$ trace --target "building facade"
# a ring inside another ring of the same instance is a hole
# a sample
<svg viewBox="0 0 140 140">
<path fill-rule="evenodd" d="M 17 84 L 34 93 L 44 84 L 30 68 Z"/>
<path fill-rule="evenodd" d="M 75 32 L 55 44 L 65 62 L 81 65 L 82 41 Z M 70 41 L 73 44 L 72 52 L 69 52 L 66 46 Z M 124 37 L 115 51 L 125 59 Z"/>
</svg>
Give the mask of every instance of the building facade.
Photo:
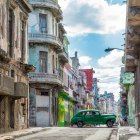
<svg viewBox="0 0 140 140">
<path fill-rule="evenodd" d="M 112 93 L 108 93 L 106 90 L 103 95 L 102 93 L 99 97 L 99 111 L 100 109 L 101 113 L 110 114 L 115 114 L 116 112 L 115 107 L 114 94 Z"/>
<path fill-rule="evenodd" d="M 99 109 L 99 93 L 98 80 L 97 78 L 93 78 L 92 93 L 93 91 L 94 97 L 94 103 L 95 109 Z"/>
<path fill-rule="evenodd" d="M 130 92 L 133 93 L 133 98 L 131 98 L 135 100 L 135 115 L 134 113 L 135 119 L 135 126 L 138 130 L 140 127 L 140 51 L 139 47 L 140 43 L 139 35 L 140 17 L 140 1 L 138 0 L 128 0 L 127 3 L 127 9 L 126 26 L 126 31 L 125 48 L 125 72 L 129 72 L 133 73 L 135 78 L 134 87 L 134 92 Z M 128 95 L 128 96 L 130 100 L 130 95 Z M 129 91 L 128 93 L 130 93 Z"/>
<path fill-rule="evenodd" d="M 94 103 L 94 96 L 92 88 L 93 82 L 93 74 L 96 72 L 92 69 L 80 69 L 81 72 L 85 73 L 86 83 L 85 92 L 86 90 L 86 97 L 87 99 L 85 103 L 86 105 L 86 109 L 91 109 L 95 108 Z"/>
<path fill-rule="evenodd" d="M 31 12 L 31 8 L 27 1 L 23 0 L 1 0 L 0 3 L 0 133 L 3 133 L 9 131 L 22 129 L 28 127 L 28 78 L 27 73 L 35 69 L 34 68 L 33 66 L 27 64 L 28 56 L 28 48 L 27 31 L 28 17 L 28 13 Z"/>
<path fill-rule="evenodd" d="M 33 64 L 36 68 L 35 72 L 29 74 L 30 82 L 30 126 L 58 126 L 58 119 L 59 99 L 59 92 L 64 87 L 63 78 L 63 69 L 64 65 L 68 62 L 68 45 L 69 43 L 65 35 L 65 31 L 61 23 L 62 17 L 62 12 L 59 5 L 57 0 L 50 0 L 46 1 L 42 0 L 29 0 L 30 4 L 33 6 L 33 10 L 29 17 L 29 25 L 28 29 L 29 39 L 29 63 Z"/>
</svg>

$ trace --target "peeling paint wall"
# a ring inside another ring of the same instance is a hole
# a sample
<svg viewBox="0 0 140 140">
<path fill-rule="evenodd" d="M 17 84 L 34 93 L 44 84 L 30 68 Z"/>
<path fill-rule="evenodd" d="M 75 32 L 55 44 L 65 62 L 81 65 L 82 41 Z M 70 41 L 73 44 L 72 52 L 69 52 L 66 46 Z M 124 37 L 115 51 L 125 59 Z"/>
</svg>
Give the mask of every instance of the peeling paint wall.
<svg viewBox="0 0 140 140">
<path fill-rule="evenodd" d="M 130 87 L 129 85 L 128 98 L 128 117 L 129 125 L 134 126 L 135 124 L 135 87 L 136 86 L 132 85 Z"/>
<path fill-rule="evenodd" d="M 52 60 L 53 62 L 52 58 L 54 54 L 54 61 L 55 59 L 54 64 L 56 70 L 57 68 L 58 69 L 58 54 L 52 49 L 50 49 L 49 45 L 45 44 L 47 45 L 38 45 L 30 46 L 29 51 L 29 57 L 30 55 L 29 59 L 29 63 L 34 65 L 36 68 L 36 72 L 39 72 L 40 67 L 39 54 L 40 51 L 48 52 L 48 72 L 49 74 L 53 74 L 53 67 Z M 56 69 L 56 62 L 57 63 L 57 67 Z"/>
<path fill-rule="evenodd" d="M 23 96 L 25 97 L 18 96 L 24 94 L 24 88 L 19 88 L 22 90 L 19 90 L 15 89 L 15 86 L 16 82 L 25 84 L 27 89 L 28 82 L 28 78 L 24 68 L 23 65 L 27 63 L 28 58 L 27 33 L 27 26 L 28 14 L 30 7 L 28 4 L 24 3 L 24 1 L 20 0 L 14 1 L 16 0 L 0 0 L 0 51 L 5 53 L 5 55 L 6 59 L 10 58 L 8 62 L 4 60 L 0 59 L 0 74 L 2 74 L 7 77 L 7 85 L 9 81 L 8 77 L 13 79 L 14 91 L 14 97 L 12 96 L 7 96 L 7 94 L 1 94 L 1 91 L 0 94 L 0 110 L 4 110 L 4 113 L 0 111 L 0 121 L 2 122 L 4 116 L 6 121 L 4 125 L 3 126 L 3 130 L 0 129 L 0 133 L 3 132 L 7 132 L 13 130 L 17 130 L 25 128 L 27 128 L 28 122 L 28 101 L 27 97 Z M 9 9 L 11 9 L 12 13 L 12 18 L 10 22 L 9 21 Z M 10 24 L 9 24 L 12 20 L 12 31 L 10 35 Z M 21 31 L 22 29 L 24 33 L 24 34 L 21 41 Z M 9 35 L 11 38 L 11 45 L 9 42 Z M 23 24 L 22 22 L 24 22 L 24 26 L 20 24 Z M 11 55 L 10 52 L 10 46 L 11 48 Z M 5 102 L 4 105 L 3 107 L 3 102 Z M 21 60 L 22 55 L 23 59 Z M 19 95 L 18 94 L 20 91 Z"/>
<path fill-rule="evenodd" d="M 57 30 L 55 26 L 54 28 L 54 34 L 52 29 L 53 27 L 53 18 L 54 20 L 54 24 L 57 23 L 56 19 L 52 14 L 50 11 L 42 9 L 38 9 L 36 8 L 31 14 L 30 12 L 29 19 L 29 23 L 28 32 L 31 33 L 37 33 L 41 32 L 39 30 L 39 16 L 40 12 L 42 14 L 46 14 L 47 16 L 47 31 L 48 31 L 47 33 L 49 34 L 58 36 L 58 34 L 56 35 L 55 33 L 57 32 L 55 31 L 56 29 L 58 33 L 58 24 L 57 26 Z"/>
<path fill-rule="evenodd" d="M 6 11 L 7 9 L 6 8 L 7 0 L 0 0 L 0 28 L 1 26 L 0 31 L 0 48 L 7 52 L 7 47 L 4 47 L 8 45 L 7 38 L 7 34 L 6 30 L 7 26 L 7 21 L 8 13 Z"/>
</svg>

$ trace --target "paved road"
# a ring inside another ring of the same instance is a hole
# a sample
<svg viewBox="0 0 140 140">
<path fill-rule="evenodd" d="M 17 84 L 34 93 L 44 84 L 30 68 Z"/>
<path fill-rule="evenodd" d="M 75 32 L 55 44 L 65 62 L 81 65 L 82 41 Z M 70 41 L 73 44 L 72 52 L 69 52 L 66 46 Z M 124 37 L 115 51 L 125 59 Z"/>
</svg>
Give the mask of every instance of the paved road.
<svg viewBox="0 0 140 140">
<path fill-rule="evenodd" d="M 54 127 L 49 130 L 38 133 L 31 135 L 18 138 L 15 140 L 108 140 L 111 134 L 113 129 L 117 129 L 115 128 L 99 127 L 95 127 L 89 128 L 91 127 L 85 128 L 76 128 L 64 127 L 66 128 L 58 127 Z"/>
</svg>

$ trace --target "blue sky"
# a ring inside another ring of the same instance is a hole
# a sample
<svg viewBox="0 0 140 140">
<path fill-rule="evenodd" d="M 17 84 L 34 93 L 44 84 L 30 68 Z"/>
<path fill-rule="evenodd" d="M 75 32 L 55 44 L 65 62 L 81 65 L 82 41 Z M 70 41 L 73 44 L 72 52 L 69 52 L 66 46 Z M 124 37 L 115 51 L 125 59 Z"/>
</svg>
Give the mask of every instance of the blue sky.
<svg viewBox="0 0 140 140">
<path fill-rule="evenodd" d="M 107 55 L 104 51 L 105 48 L 109 47 L 124 48 L 120 45 L 124 44 L 124 37 L 123 35 L 125 27 L 125 16 L 126 6 L 123 2 L 123 0 L 59 0 L 59 3 L 62 9 L 63 13 L 63 23 L 67 32 L 67 35 L 70 43 L 69 48 L 69 52 L 70 56 L 74 56 L 74 51 L 78 51 L 78 55 L 80 60 L 81 68 L 94 68 L 95 72 L 95 76 L 100 80 L 99 84 L 100 90 L 100 94 L 107 90 L 109 92 L 114 92 L 116 100 L 119 96 L 119 84 L 120 66 L 122 65 L 121 60 L 124 52 L 115 50 L 108 54 Z"/>
</svg>

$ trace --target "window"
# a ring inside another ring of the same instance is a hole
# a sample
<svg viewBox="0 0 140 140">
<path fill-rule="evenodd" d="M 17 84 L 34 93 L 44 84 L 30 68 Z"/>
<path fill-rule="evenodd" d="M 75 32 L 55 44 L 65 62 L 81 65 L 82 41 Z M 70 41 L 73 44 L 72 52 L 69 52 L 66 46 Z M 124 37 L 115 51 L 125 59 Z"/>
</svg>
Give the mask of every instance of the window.
<svg viewBox="0 0 140 140">
<path fill-rule="evenodd" d="M 53 22 L 55 22 L 53 17 L 52 22 L 52 31 L 54 36 L 55 32 L 55 23 Z"/>
<path fill-rule="evenodd" d="M 13 70 L 11 70 L 11 77 L 14 78 L 15 76 L 15 71 Z"/>
<path fill-rule="evenodd" d="M 41 96 L 49 96 L 49 93 L 47 92 L 41 92 Z"/>
<path fill-rule="evenodd" d="M 13 30 L 14 32 L 13 25 L 13 10 L 11 9 L 9 9 L 9 48 L 8 52 L 10 57 L 14 56 L 13 55 L 13 48 L 12 50 L 13 44 Z"/>
<path fill-rule="evenodd" d="M 20 42 L 21 56 L 21 61 L 24 62 L 25 48 L 25 25 L 23 21 L 21 19 L 21 29 L 20 38 Z"/>
<path fill-rule="evenodd" d="M 41 51 L 39 54 L 40 59 L 39 57 L 40 61 L 40 72 L 47 73 L 48 57 L 48 53 L 46 52 Z"/>
<path fill-rule="evenodd" d="M 53 73 L 55 73 L 55 68 L 54 59 L 54 55 L 52 55 L 52 60 L 53 68 L 52 66 L 53 70 Z"/>
<path fill-rule="evenodd" d="M 85 112 L 81 112 L 80 111 L 79 116 L 84 116 L 85 114 Z"/>
<path fill-rule="evenodd" d="M 57 23 L 55 23 L 55 34 L 57 37 Z"/>
<path fill-rule="evenodd" d="M 101 113 L 97 112 L 93 112 L 93 115 L 99 115 Z"/>
<path fill-rule="evenodd" d="M 92 111 L 88 111 L 87 113 L 86 111 L 86 115 L 93 115 L 93 112 Z"/>
<path fill-rule="evenodd" d="M 56 60 L 56 70 L 58 66 L 57 65 L 57 57 Z"/>
<path fill-rule="evenodd" d="M 39 14 L 39 29 L 41 33 L 47 33 L 47 15 L 45 14 Z"/>
</svg>

